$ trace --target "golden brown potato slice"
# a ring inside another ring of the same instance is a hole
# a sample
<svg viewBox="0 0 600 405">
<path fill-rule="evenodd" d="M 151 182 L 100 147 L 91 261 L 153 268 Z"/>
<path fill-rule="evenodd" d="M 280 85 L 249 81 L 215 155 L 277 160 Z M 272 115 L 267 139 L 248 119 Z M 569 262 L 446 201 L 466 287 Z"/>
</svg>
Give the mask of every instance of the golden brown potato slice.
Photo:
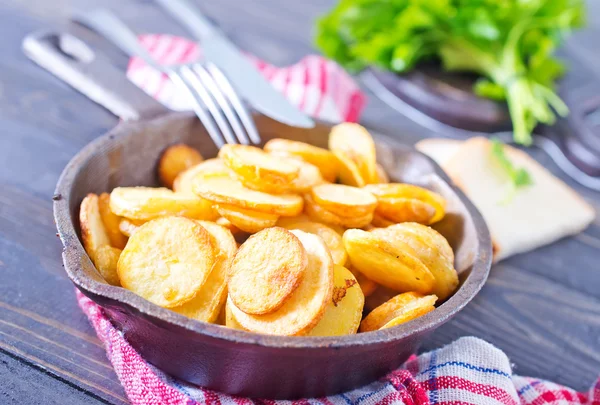
<svg viewBox="0 0 600 405">
<path fill-rule="evenodd" d="M 118 261 L 122 250 L 108 245 L 102 245 L 97 249 L 96 256 L 95 265 L 97 269 L 106 281 L 108 283 L 116 286 L 120 286 L 120 282 L 117 270 Z"/>
<path fill-rule="evenodd" d="M 184 193 L 177 193 L 165 188 L 135 187 L 117 187 L 111 192 L 110 199 L 110 209 L 117 215 L 130 219 L 146 221 L 152 219 L 164 216 L 182 216 L 194 219 L 212 219 L 214 215 L 209 202 L 200 198 L 195 195 Z"/>
<path fill-rule="evenodd" d="M 349 158 L 344 154 L 340 152 L 333 152 L 337 160 L 339 169 L 339 179 L 342 184 L 355 187 L 363 187 L 367 184 L 365 180 L 362 176 L 355 163 Z"/>
<path fill-rule="evenodd" d="M 232 179 L 219 177 L 212 178 L 196 179 L 193 186 L 195 193 L 204 198 L 217 204 L 227 204 L 265 213 L 286 216 L 295 216 L 301 214 L 303 207 L 303 198 L 294 194 L 289 194 L 273 195 L 249 189 L 236 180 Z"/>
<path fill-rule="evenodd" d="M 239 323 L 235 318 L 233 312 L 232 314 L 231 305 L 229 304 L 229 300 L 226 301 L 225 310 L 225 326 L 229 327 L 229 328 L 241 330 L 245 330 Z"/>
<path fill-rule="evenodd" d="M 352 161 L 356 166 L 362 178 L 366 184 L 376 183 L 378 179 L 376 165 L 376 154 L 374 141 L 366 129 L 360 125 L 355 123 L 342 123 L 333 127 L 329 136 L 329 149 L 337 155 L 343 155 Z"/>
<path fill-rule="evenodd" d="M 233 236 L 229 230 L 212 222 L 204 221 L 196 221 L 208 232 L 215 247 L 216 255 L 216 260 L 213 268 L 205 282 L 197 293 L 194 298 L 180 306 L 175 307 L 170 309 L 176 312 L 191 318 L 206 322 L 215 323 L 219 315 L 224 308 L 227 295 L 227 286 L 226 281 L 227 273 L 237 249 L 237 245 Z"/>
<path fill-rule="evenodd" d="M 355 277 L 365 297 L 368 297 L 374 293 L 378 286 L 378 284 L 372 280 L 368 278 L 358 270 L 351 268 L 349 269 Z"/>
<path fill-rule="evenodd" d="M 220 176 L 231 177 L 231 170 L 226 166 L 222 160 L 217 158 L 213 158 L 202 162 L 186 170 L 178 175 L 173 184 L 173 190 L 176 192 L 188 193 L 193 194 L 193 190 L 192 187 L 193 181 L 197 176 L 202 177 Z"/>
<path fill-rule="evenodd" d="M 290 185 L 290 192 L 297 193 L 301 193 L 309 191 L 313 187 L 324 182 L 324 180 L 319 170 L 315 165 L 305 162 L 298 158 L 290 157 L 288 159 L 288 163 L 295 165 L 299 168 L 299 172 L 298 176 Z"/>
<path fill-rule="evenodd" d="M 427 294 L 434 290 L 435 280 L 434 276 L 416 255 L 414 251 L 408 244 L 397 241 L 392 243 L 372 233 L 356 229 L 349 229 L 344 233 L 343 241 L 353 267 L 375 282 L 400 292 L 415 291 Z"/>
<path fill-rule="evenodd" d="M 240 247 L 229 270 L 228 282 L 229 296 L 237 308 L 248 314 L 262 315 L 275 311 L 289 299 L 294 291 L 300 284 L 306 270 L 308 263 L 307 255 L 299 239 L 292 233 L 282 228 L 274 227 L 257 233 L 249 237 Z"/>
<path fill-rule="evenodd" d="M 209 233 L 195 221 L 181 217 L 165 217 L 150 221 L 140 227 L 131 237 L 121 255 L 118 265 L 118 272 L 122 286 L 158 305 L 169 308 L 179 306 L 193 299 L 204 284 L 215 264 L 215 250 Z"/>
<path fill-rule="evenodd" d="M 309 332 L 322 318 L 328 303 L 331 299 L 333 287 L 333 262 L 325 244 L 318 236 L 294 230 L 290 232 L 295 234 L 302 244 L 308 257 L 308 265 L 302 280 L 297 288 L 278 310 L 268 314 L 260 315 L 247 314 L 236 307 L 229 296 L 227 304 L 232 313 L 235 320 L 244 330 L 274 335 L 303 335 Z"/>
<path fill-rule="evenodd" d="M 219 217 L 215 222 L 219 225 L 224 227 L 230 231 L 234 236 L 242 231 L 234 225 L 227 219 L 223 217 Z"/>
<path fill-rule="evenodd" d="M 158 172 L 161 183 L 167 187 L 172 188 L 174 181 L 179 174 L 192 167 L 202 162 L 203 158 L 197 150 L 185 144 L 177 144 L 169 147 L 162 153 L 158 166 Z"/>
<path fill-rule="evenodd" d="M 255 233 L 267 228 L 274 227 L 280 217 L 277 215 L 264 213 L 237 207 L 237 206 L 225 204 L 218 204 L 216 207 L 217 212 L 229 221 L 239 229 L 245 232 L 251 233 Z"/>
<path fill-rule="evenodd" d="M 337 160 L 331 151 L 301 142 L 278 138 L 268 140 L 264 147 L 265 151 L 278 155 L 288 155 L 297 156 L 301 158 L 305 161 L 317 167 L 320 171 L 323 178 L 329 182 L 334 182 L 337 177 L 339 169 Z"/>
<path fill-rule="evenodd" d="M 347 217 L 342 217 L 330 211 L 315 203 L 310 193 L 304 194 L 305 204 L 305 210 L 309 217 L 318 222 L 322 222 L 329 225 L 335 225 L 350 228 L 361 228 L 370 224 L 373 218 L 373 212 L 363 216 Z"/>
<path fill-rule="evenodd" d="M 330 227 L 321 223 L 313 222 L 307 219 L 306 221 L 298 221 L 294 222 L 292 221 L 284 222 L 281 226 L 289 230 L 297 229 L 309 233 L 314 234 L 322 238 L 329 250 L 331 254 L 334 264 L 344 266 L 347 260 L 347 255 L 343 243 L 342 237 L 337 231 Z"/>
<path fill-rule="evenodd" d="M 375 229 L 370 232 L 393 243 L 399 241 L 407 244 L 413 249 L 417 256 L 425 265 L 435 277 L 435 285 L 432 292 L 441 300 L 445 300 L 456 290 L 459 281 L 457 272 L 454 268 L 454 254 L 447 240 L 440 234 L 432 228 L 416 223 L 403 223 L 380 229 Z"/>
<path fill-rule="evenodd" d="M 110 240 L 101 217 L 99 206 L 99 197 L 95 194 L 88 194 L 83 200 L 80 207 L 80 222 L 82 238 L 84 247 L 91 260 L 95 263 L 97 250 L 104 245 L 110 245 Z"/>
<path fill-rule="evenodd" d="M 119 226 L 121 218 L 113 213 L 110 209 L 110 195 L 107 193 L 103 193 L 99 196 L 98 200 L 100 215 L 110 241 L 111 246 L 119 249 L 123 249 L 127 241 L 127 237 L 121 232 Z"/>
<path fill-rule="evenodd" d="M 376 211 L 373 215 L 372 224 L 374 227 L 385 228 L 389 226 L 394 225 L 395 223 L 385 218 L 379 214 L 378 214 L 376 209 Z"/>
<path fill-rule="evenodd" d="M 444 217 L 445 213 L 446 201 L 442 196 L 434 192 L 418 186 L 400 183 L 390 183 L 386 184 L 378 184 L 368 185 L 364 188 L 373 194 L 379 199 L 402 198 L 411 199 L 415 199 L 432 206 L 435 210 L 435 214 L 428 224 L 431 224 L 439 221 Z"/>
<path fill-rule="evenodd" d="M 361 322 L 360 328 L 360 332 L 368 332 L 399 325 L 423 315 L 435 309 L 434 305 L 437 300 L 436 295 L 429 295 L 425 296 L 415 292 L 407 292 L 398 295 L 375 309 Z"/>
<path fill-rule="evenodd" d="M 376 210 L 377 214 L 395 223 L 408 222 L 415 222 L 423 224 L 430 224 L 436 214 L 436 209 L 431 205 L 425 202 L 416 199 L 406 198 L 392 198 L 380 197 Z"/>
<path fill-rule="evenodd" d="M 334 284 L 332 298 L 328 304 L 323 317 L 317 324 L 308 334 L 308 336 L 336 336 L 352 334 L 356 333 L 361 321 L 364 302 L 364 296 L 355 277 L 349 270 L 342 266 L 334 266 Z"/>
<path fill-rule="evenodd" d="M 390 181 L 389 177 L 382 165 L 378 163 L 376 166 L 377 178 L 377 183 L 382 184 L 389 183 Z"/>
<path fill-rule="evenodd" d="M 313 222 L 322 223 L 322 222 L 314 220 L 305 214 L 303 214 L 293 217 L 281 217 L 278 221 L 277 226 L 279 226 L 288 229 L 294 229 L 293 226 L 298 223 L 303 222 Z M 344 232 L 345 228 L 341 227 L 341 226 L 329 224 L 324 224 L 334 230 L 341 236 Z"/>
<path fill-rule="evenodd" d="M 122 234 L 128 237 L 132 237 L 130 236 L 142 225 L 148 221 L 135 220 L 124 218 L 122 218 L 119 223 L 119 229 Z"/>
<path fill-rule="evenodd" d="M 381 285 L 377 285 L 375 289 L 370 295 L 365 297 L 365 307 L 364 309 L 367 313 L 371 311 L 397 295 L 398 295 L 398 292 L 387 287 Z"/>
<path fill-rule="evenodd" d="M 359 188 L 338 184 L 321 184 L 312 188 L 311 193 L 314 202 L 329 211 L 337 215 L 347 217 L 356 217 L 365 216 L 373 213 L 377 204 L 377 200 L 374 195 L 369 192 Z"/>
<path fill-rule="evenodd" d="M 219 156 L 232 171 L 236 174 L 238 179 L 247 187 L 255 190 L 278 194 L 288 192 L 291 183 L 299 176 L 299 168 L 295 165 L 291 164 L 284 158 L 275 156 L 267 153 L 257 147 L 237 144 L 228 144 L 221 148 L 219 152 Z"/>
</svg>

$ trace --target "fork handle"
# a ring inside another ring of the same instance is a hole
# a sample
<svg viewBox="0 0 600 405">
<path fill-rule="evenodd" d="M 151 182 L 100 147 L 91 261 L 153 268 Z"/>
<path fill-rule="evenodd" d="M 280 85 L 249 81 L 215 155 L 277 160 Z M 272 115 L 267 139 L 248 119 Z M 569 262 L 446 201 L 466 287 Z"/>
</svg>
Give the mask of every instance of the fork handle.
<svg viewBox="0 0 600 405">
<path fill-rule="evenodd" d="M 218 35 L 220 31 L 214 23 L 200 11 L 198 7 L 188 0 L 154 0 L 160 5 L 177 20 L 181 22 L 194 36 L 199 41 L 205 39 L 211 35 Z"/>
<path fill-rule="evenodd" d="M 75 13 L 71 19 L 95 31 L 114 44 L 130 57 L 136 56 L 141 58 L 149 65 L 158 70 L 162 71 L 162 67 L 154 61 L 153 57 L 139 43 L 136 34 L 123 22 L 115 15 L 109 11 L 104 9 L 97 9 L 83 13 Z"/>
</svg>

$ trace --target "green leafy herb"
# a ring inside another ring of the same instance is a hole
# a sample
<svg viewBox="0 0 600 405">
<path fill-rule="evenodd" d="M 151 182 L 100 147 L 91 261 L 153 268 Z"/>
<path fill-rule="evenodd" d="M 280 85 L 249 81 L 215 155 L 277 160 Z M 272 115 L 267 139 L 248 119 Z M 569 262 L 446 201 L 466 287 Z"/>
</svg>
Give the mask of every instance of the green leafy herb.
<svg viewBox="0 0 600 405">
<path fill-rule="evenodd" d="M 497 139 L 492 139 L 491 154 L 492 157 L 499 165 L 506 174 L 510 181 L 510 191 L 507 196 L 505 203 L 509 202 L 519 188 L 533 184 L 533 181 L 528 171 L 523 168 L 516 168 L 506 155 L 504 145 L 502 142 Z"/>
<path fill-rule="evenodd" d="M 507 101 L 514 128 L 514 140 L 525 145 L 531 144 L 531 132 L 538 123 L 553 124 L 557 115 L 568 115 L 568 108 L 555 92 L 554 83 L 565 71 L 564 65 L 552 55 L 566 33 L 582 25 L 584 18 L 584 0 L 341 0 L 333 10 L 318 21 L 316 43 L 324 54 L 336 60 L 351 71 L 357 71 L 370 65 L 397 72 L 408 72 L 421 60 L 438 59 L 447 71 L 473 71 L 485 77 L 475 85 L 474 92 L 484 97 Z"/>
</svg>

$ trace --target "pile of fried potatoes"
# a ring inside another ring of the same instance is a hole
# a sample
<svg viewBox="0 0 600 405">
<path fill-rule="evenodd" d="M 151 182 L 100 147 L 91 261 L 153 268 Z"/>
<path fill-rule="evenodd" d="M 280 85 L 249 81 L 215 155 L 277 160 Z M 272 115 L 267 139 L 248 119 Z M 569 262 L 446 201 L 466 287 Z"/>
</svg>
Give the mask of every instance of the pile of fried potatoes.
<svg viewBox="0 0 600 405">
<path fill-rule="evenodd" d="M 220 150 L 218 157 L 206 160 L 193 148 L 180 144 L 166 148 L 158 163 L 158 176 L 164 187 L 117 187 L 109 194 L 88 194 L 81 203 L 80 220 L 83 244 L 92 262 L 107 283 L 126 288 L 155 304 L 194 319 L 263 334 L 295 336 L 331 336 L 373 331 L 399 325 L 434 310 L 436 304 L 449 298 L 458 287 L 458 276 L 454 266 L 454 254 L 446 239 L 429 226 L 444 218 L 446 201 L 439 194 L 418 186 L 389 182 L 387 174 L 377 162 L 374 141 L 361 125 L 346 123 L 335 126 L 330 133 L 328 149 L 285 139 L 272 139 L 261 149 L 253 146 L 227 145 Z"/>
</svg>

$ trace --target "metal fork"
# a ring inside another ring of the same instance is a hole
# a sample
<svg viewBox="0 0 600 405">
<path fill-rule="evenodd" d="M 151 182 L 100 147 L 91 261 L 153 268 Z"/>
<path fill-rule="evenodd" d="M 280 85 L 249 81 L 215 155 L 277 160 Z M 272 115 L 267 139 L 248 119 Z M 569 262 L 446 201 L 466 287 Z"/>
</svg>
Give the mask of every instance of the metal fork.
<svg viewBox="0 0 600 405">
<path fill-rule="evenodd" d="M 100 34 L 119 48 L 130 57 L 136 56 L 141 58 L 150 66 L 166 75 L 180 91 L 188 96 L 192 102 L 194 111 L 207 130 L 215 145 L 220 149 L 225 143 L 233 144 L 237 143 L 246 144 L 253 143 L 258 144 L 261 140 L 252 118 L 229 81 L 219 68 L 211 63 L 203 63 L 198 62 L 169 66 L 160 65 L 152 57 L 139 43 L 135 33 L 130 29 L 116 16 L 107 10 L 100 9 L 89 12 L 76 14 L 73 19 Z"/>
</svg>

